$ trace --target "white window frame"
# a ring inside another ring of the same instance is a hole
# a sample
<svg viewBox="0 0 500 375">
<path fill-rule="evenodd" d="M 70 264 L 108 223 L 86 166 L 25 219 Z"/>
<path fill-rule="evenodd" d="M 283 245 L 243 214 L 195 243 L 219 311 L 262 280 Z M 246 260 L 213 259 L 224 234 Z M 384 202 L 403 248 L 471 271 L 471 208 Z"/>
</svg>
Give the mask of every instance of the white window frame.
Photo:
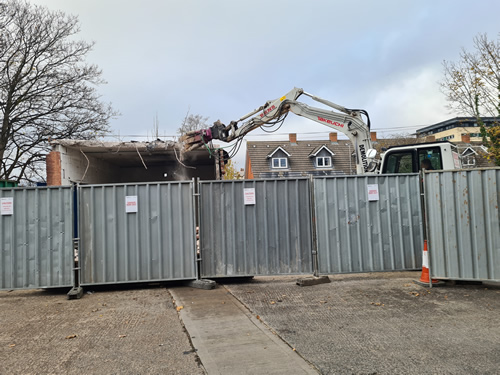
<svg viewBox="0 0 500 375">
<path fill-rule="evenodd" d="M 476 161 L 475 157 L 471 156 L 474 154 L 469 154 L 462 158 L 462 165 L 465 167 L 473 167 L 476 165 Z"/>
<path fill-rule="evenodd" d="M 473 148 L 469 147 L 468 148 L 464 150 L 461 154 L 461 156 L 465 157 L 471 155 L 477 155 L 477 153 Z"/>
<path fill-rule="evenodd" d="M 331 168 L 332 166 L 332 160 L 331 156 L 317 156 L 316 159 L 316 167 L 319 168 Z M 321 159 L 321 164 L 323 165 L 320 165 L 320 161 Z M 325 165 L 325 161 L 329 161 L 326 163 Z"/>
<path fill-rule="evenodd" d="M 271 165 L 273 169 L 284 169 L 288 168 L 288 158 L 284 157 L 275 157 L 273 158 L 272 159 L 272 163 Z M 275 161 L 277 161 L 277 165 L 279 166 L 275 166 Z M 282 161 L 284 161 L 284 166 L 282 165 Z"/>
</svg>

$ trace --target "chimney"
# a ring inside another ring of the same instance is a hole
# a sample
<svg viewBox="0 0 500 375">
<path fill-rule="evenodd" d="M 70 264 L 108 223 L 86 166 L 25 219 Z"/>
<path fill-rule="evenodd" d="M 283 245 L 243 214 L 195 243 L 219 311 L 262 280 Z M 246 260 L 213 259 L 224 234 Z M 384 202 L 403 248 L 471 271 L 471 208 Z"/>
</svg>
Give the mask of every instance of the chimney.
<svg viewBox="0 0 500 375">
<path fill-rule="evenodd" d="M 376 142 L 377 140 L 377 133 L 375 132 L 370 132 L 371 140 L 372 142 Z"/>
<path fill-rule="evenodd" d="M 335 132 L 330 132 L 329 135 L 329 139 L 331 143 L 337 143 L 337 133 Z"/>
<path fill-rule="evenodd" d="M 461 134 L 461 139 L 463 143 L 470 143 L 470 137 L 471 139 L 470 133 L 466 133 L 468 134 Z"/>
<path fill-rule="evenodd" d="M 297 134 L 295 133 L 290 133 L 289 136 L 289 140 L 291 144 L 296 144 L 297 142 Z"/>
<path fill-rule="evenodd" d="M 61 161 L 60 152 L 56 151 L 52 151 L 47 155 L 46 160 L 47 186 L 59 186 L 62 184 L 61 173 Z"/>
</svg>

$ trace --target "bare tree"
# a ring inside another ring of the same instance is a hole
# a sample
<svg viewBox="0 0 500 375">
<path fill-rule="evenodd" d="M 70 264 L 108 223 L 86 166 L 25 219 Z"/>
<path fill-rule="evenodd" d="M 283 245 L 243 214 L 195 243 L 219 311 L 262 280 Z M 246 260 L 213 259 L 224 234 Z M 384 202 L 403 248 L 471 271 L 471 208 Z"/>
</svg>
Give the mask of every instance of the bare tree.
<svg viewBox="0 0 500 375">
<path fill-rule="evenodd" d="M 178 128 L 177 133 L 181 135 L 185 134 L 191 131 L 204 129 L 209 127 L 207 122 L 210 117 L 204 117 L 198 114 L 196 115 L 190 114 L 188 109 L 188 111 L 180 127 Z"/>
<path fill-rule="evenodd" d="M 443 61 L 444 73 L 444 78 L 440 84 L 442 92 L 446 95 L 449 109 L 463 115 L 476 117 L 487 116 L 497 117 L 500 112 L 499 101 L 500 103 L 500 33 L 497 40 L 489 40 L 486 34 L 479 34 L 474 39 L 474 50 L 471 52 L 463 48 L 458 62 Z"/>
<path fill-rule="evenodd" d="M 459 62 L 450 62 L 444 61 L 444 78 L 441 84 L 442 92 L 446 95 L 450 109 L 466 115 L 476 117 L 481 130 L 484 145 L 488 148 L 487 159 L 494 160 L 496 164 L 500 165 L 500 32 L 496 41 L 489 40 L 486 34 L 480 34 L 474 38 L 474 51 L 470 52 L 462 48 Z M 482 116 L 498 117 L 499 121 L 493 126 L 485 127 Z"/>
<path fill-rule="evenodd" d="M 85 62 L 85 57 L 94 44 L 76 40 L 72 37 L 79 32 L 78 18 L 58 11 L 51 11 L 44 7 L 32 5 L 23 0 L 8 0 L 0 4 L 0 106 L 1 114 L 0 155 L 0 179 L 23 180 L 30 182 L 41 179 L 43 172 L 42 166 L 49 147 L 48 140 L 53 139 L 71 138 L 90 139 L 104 135 L 108 130 L 109 119 L 117 114 L 109 104 L 102 103 L 95 87 L 106 82 L 101 77 L 102 73 L 96 65 L 90 65 Z"/>
</svg>

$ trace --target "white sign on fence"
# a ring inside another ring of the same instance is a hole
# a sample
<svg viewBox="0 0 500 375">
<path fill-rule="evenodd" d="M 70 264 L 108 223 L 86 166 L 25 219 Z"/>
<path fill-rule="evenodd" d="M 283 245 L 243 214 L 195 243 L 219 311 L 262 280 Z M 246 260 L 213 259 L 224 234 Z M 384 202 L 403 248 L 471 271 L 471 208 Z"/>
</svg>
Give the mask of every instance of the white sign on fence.
<svg viewBox="0 0 500 375">
<path fill-rule="evenodd" d="M 136 213 L 138 210 L 138 203 L 137 196 L 126 196 L 125 199 L 126 209 L 126 213 Z"/>
<path fill-rule="evenodd" d="M 368 184 L 367 186 L 368 196 L 368 200 L 371 201 L 378 201 L 379 199 L 379 191 L 378 184 Z"/>
<path fill-rule="evenodd" d="M 1 210 L 0 208 L 1 214 L 2 215 L 13 215 L 13 206 L 14 198 L 12 197 L 8 197 L 6 198 L 1 198 L 0 204 Z"/>
<path fill-rule="evenodd" d="M 244 205 L 255 205 L 256 203 L 255 192 L 255 188 L 244 188 Z"/>
</svg>

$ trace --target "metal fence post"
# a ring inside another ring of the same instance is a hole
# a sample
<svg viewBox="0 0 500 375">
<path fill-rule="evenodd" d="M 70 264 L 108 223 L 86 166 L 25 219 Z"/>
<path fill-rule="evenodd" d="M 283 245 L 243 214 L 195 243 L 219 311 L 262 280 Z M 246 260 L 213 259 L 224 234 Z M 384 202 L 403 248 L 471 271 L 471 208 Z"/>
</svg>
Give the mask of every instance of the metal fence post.
<svg viewBox="0 0 500 375">
<path fill-rule="evenodd" d="M 73 247 L 71 248 L 71 252 L 73 285 L 72 289 L 67 294 L 68 299 L 80 299 L 83 295 L 83 290 L 80 286 L 80 249 L 80 240 L 79 236 L 80 230 L 79 206 L 80 198 L 79 193 L 80 191 L 79 184 L 74 184 L 71 186 L 72 214 L 72 219 L 73 223 L 72 230 Z"/>
<path fill-rule="evenodd" d="M 195 220 L 195 247 L 196 277 L 199 281 L 201 277 L 201 260 L 202 262 L 201 253 L 201 239 L 200 206 L 200 201 L 201 189 L 200 182 L 199 178 L 194 177 L 193 180 L 193 199 L 195 214 L 193 215 Z"/>
<path fill-rule="evenodd" d="M 319 276 L 318 252 L 316 224 L 315 199 L 314 190 L 314 180 L 312 175 L 309 176 L 310 186 L 310 201 L 311 213 L 310 211 L 311 216 L 312 236 L 312 257 L 313 275 L 317 277 Z"/>
</svg>

